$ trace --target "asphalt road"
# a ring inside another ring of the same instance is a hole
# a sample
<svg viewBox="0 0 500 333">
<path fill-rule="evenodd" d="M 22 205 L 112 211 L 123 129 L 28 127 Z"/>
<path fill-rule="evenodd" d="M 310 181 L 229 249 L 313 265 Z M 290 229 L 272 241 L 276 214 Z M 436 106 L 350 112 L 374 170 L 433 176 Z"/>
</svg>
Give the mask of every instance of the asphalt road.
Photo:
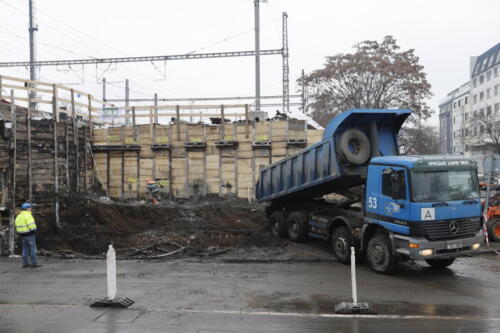
<svg viewBox="0 0 500 333">
<path fill-rule="evenodd" d="M 360 300 L 370 302 L 379 311 L 377 316 L 335 315 L 334 308 L 339 301 L 350 301 L 350 268 L 336 262 L 300 262 L 258 263 L 242 260 L 237 263 L 220 260 L 179 260 L 158 262 L 118 261 L 118 295 L 132 298 L 136 302 L 127 310 L 112 310 L 89 308 L 91 300 L 106 296 L 105 261 L 41 259 L 45 266 L 39 269 L 21 269 L 20 258 L 0 258 L 0 332 L 404 332 L 500 332 L 500 256 L 483 255 L 475 257 L 459 259 L 450 269 L 435 271 L 423 265 L 406 266 L 396 275 L 390 276 L 375 274 L 365 265 L 358 266 L 358 291 Z"/>
</svg>

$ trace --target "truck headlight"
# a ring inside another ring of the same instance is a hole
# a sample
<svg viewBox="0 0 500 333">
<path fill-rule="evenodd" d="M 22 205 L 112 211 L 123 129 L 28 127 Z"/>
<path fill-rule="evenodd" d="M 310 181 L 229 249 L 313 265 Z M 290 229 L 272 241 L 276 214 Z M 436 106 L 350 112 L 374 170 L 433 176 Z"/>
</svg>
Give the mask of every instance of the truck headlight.
<svg viewBox="0 0 500 333">
<path fill-rule="evenodd" d="M 422 256 L 429 256 L 433 255 L 433 249 L 422 249 L 424 250 L 420 250 L 419 253 Z"/>
<path fill-rule="evenodd" d="M 471 250 L 475 250 L 479 249 L 481 244 L 479 243 L 474 243 L 475 244 L 472 244 L 471 248 L 473 249 Z"/>
</svg>

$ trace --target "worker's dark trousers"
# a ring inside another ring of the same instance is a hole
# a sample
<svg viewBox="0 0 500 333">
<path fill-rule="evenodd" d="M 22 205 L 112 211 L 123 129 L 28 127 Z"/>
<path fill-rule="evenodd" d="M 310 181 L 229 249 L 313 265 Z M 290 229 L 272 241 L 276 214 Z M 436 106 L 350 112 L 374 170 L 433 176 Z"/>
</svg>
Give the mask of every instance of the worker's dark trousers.
<svg viewBox="0 0 500 333">
<path fill-rule="evenodd" d="M 31 265 L 36 265 L 38 264 L 36 254 L 36 240 L 35 235 L 29 235 L 31 236 L 26 236 L 22 238 L 22 262 L 23 266 L 29 265 L 28 258 L 32 259 L 31 260 Z"/>
</svg>

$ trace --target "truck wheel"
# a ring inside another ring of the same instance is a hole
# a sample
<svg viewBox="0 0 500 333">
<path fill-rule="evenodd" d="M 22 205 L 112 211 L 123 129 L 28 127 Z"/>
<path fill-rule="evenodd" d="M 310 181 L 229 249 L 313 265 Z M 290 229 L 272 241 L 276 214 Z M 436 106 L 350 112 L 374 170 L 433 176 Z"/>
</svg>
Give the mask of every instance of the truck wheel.
<svg viewBox="0 0 500 333">
<path fill-rule="evenodd" d="M 308 234 L 307 221 L 307 213 L 299 211 L 296 211 L 289 214 L 287 220 L 287 227 L 288 235 L 291 240 L 295 242 L 304 242 L 307 238 Z"/>
<path fill-rule="evenodd" d="M 487 222 L 487 224 L 488 234 L 491 241 L 500 242 L 500 218 L 496 217 L 498 218 L 494 218 Z"/>
<path fill-rule="evenodd" d="M 342 158 L 346 161 L 356 165 L 363 164 L 367 162 L 370 157 L 371 153 L 371 149 L 369 140 L 365 133 L 357 129 L 349 129 L 342 134 L 339 145 Z"/>
<path fill-rule="evenodd" d="M 367 246 L 366 257 L 369 265 L 372 270 L 379 273 L 389 274 L 395 272 L 397 265 L 397 257 L 392 255 L 392 249 L 391 244 L 389 238 L 385 234 L 381 233 L 376 233 L 373 238 L 370 239 Z"/>
<path fill-rule="evenodd" d="M 274 237 L 278 237 L 282 238 L 287 236 L 287 231 L 285 214 L 283 212 L 279 211 L 274 211 L 269 218 L 271 233 Z"/>
<path fill-rule="evenodd" d="M 439 269 L 443 269 L 448 267 L 454 263 L 455 259 L 456 258 L 449 258 L 447 259 L 430 259 L 426 260 L 427 264 L 433 268 Z"/>
<path fill-rule="evenodd" d="M 333 234 L 331 238 L 331 242 L 332 246 L 335 256 L 341 263 L 346 264 L 350 264 L 350 259 L 351 253 L 350 248 L 352 244 L 352 236 L 350 231 L 347 227 L 343 226 L 338 226 L 340 227 L 335 228 Z"/>
</svg>

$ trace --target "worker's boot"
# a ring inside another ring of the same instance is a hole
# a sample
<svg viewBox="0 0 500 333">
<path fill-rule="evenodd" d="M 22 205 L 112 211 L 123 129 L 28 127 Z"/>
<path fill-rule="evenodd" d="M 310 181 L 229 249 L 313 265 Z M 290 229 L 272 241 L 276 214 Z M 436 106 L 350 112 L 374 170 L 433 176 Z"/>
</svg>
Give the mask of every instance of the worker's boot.
<svg viewBox="0 0 500 333">
<path fill-rule="evenodd" d="M 44 266 L 40 264 L 33 264 L 35 265 L 30 265 L 31 268 L 38 268 Z"/>
</svg>

